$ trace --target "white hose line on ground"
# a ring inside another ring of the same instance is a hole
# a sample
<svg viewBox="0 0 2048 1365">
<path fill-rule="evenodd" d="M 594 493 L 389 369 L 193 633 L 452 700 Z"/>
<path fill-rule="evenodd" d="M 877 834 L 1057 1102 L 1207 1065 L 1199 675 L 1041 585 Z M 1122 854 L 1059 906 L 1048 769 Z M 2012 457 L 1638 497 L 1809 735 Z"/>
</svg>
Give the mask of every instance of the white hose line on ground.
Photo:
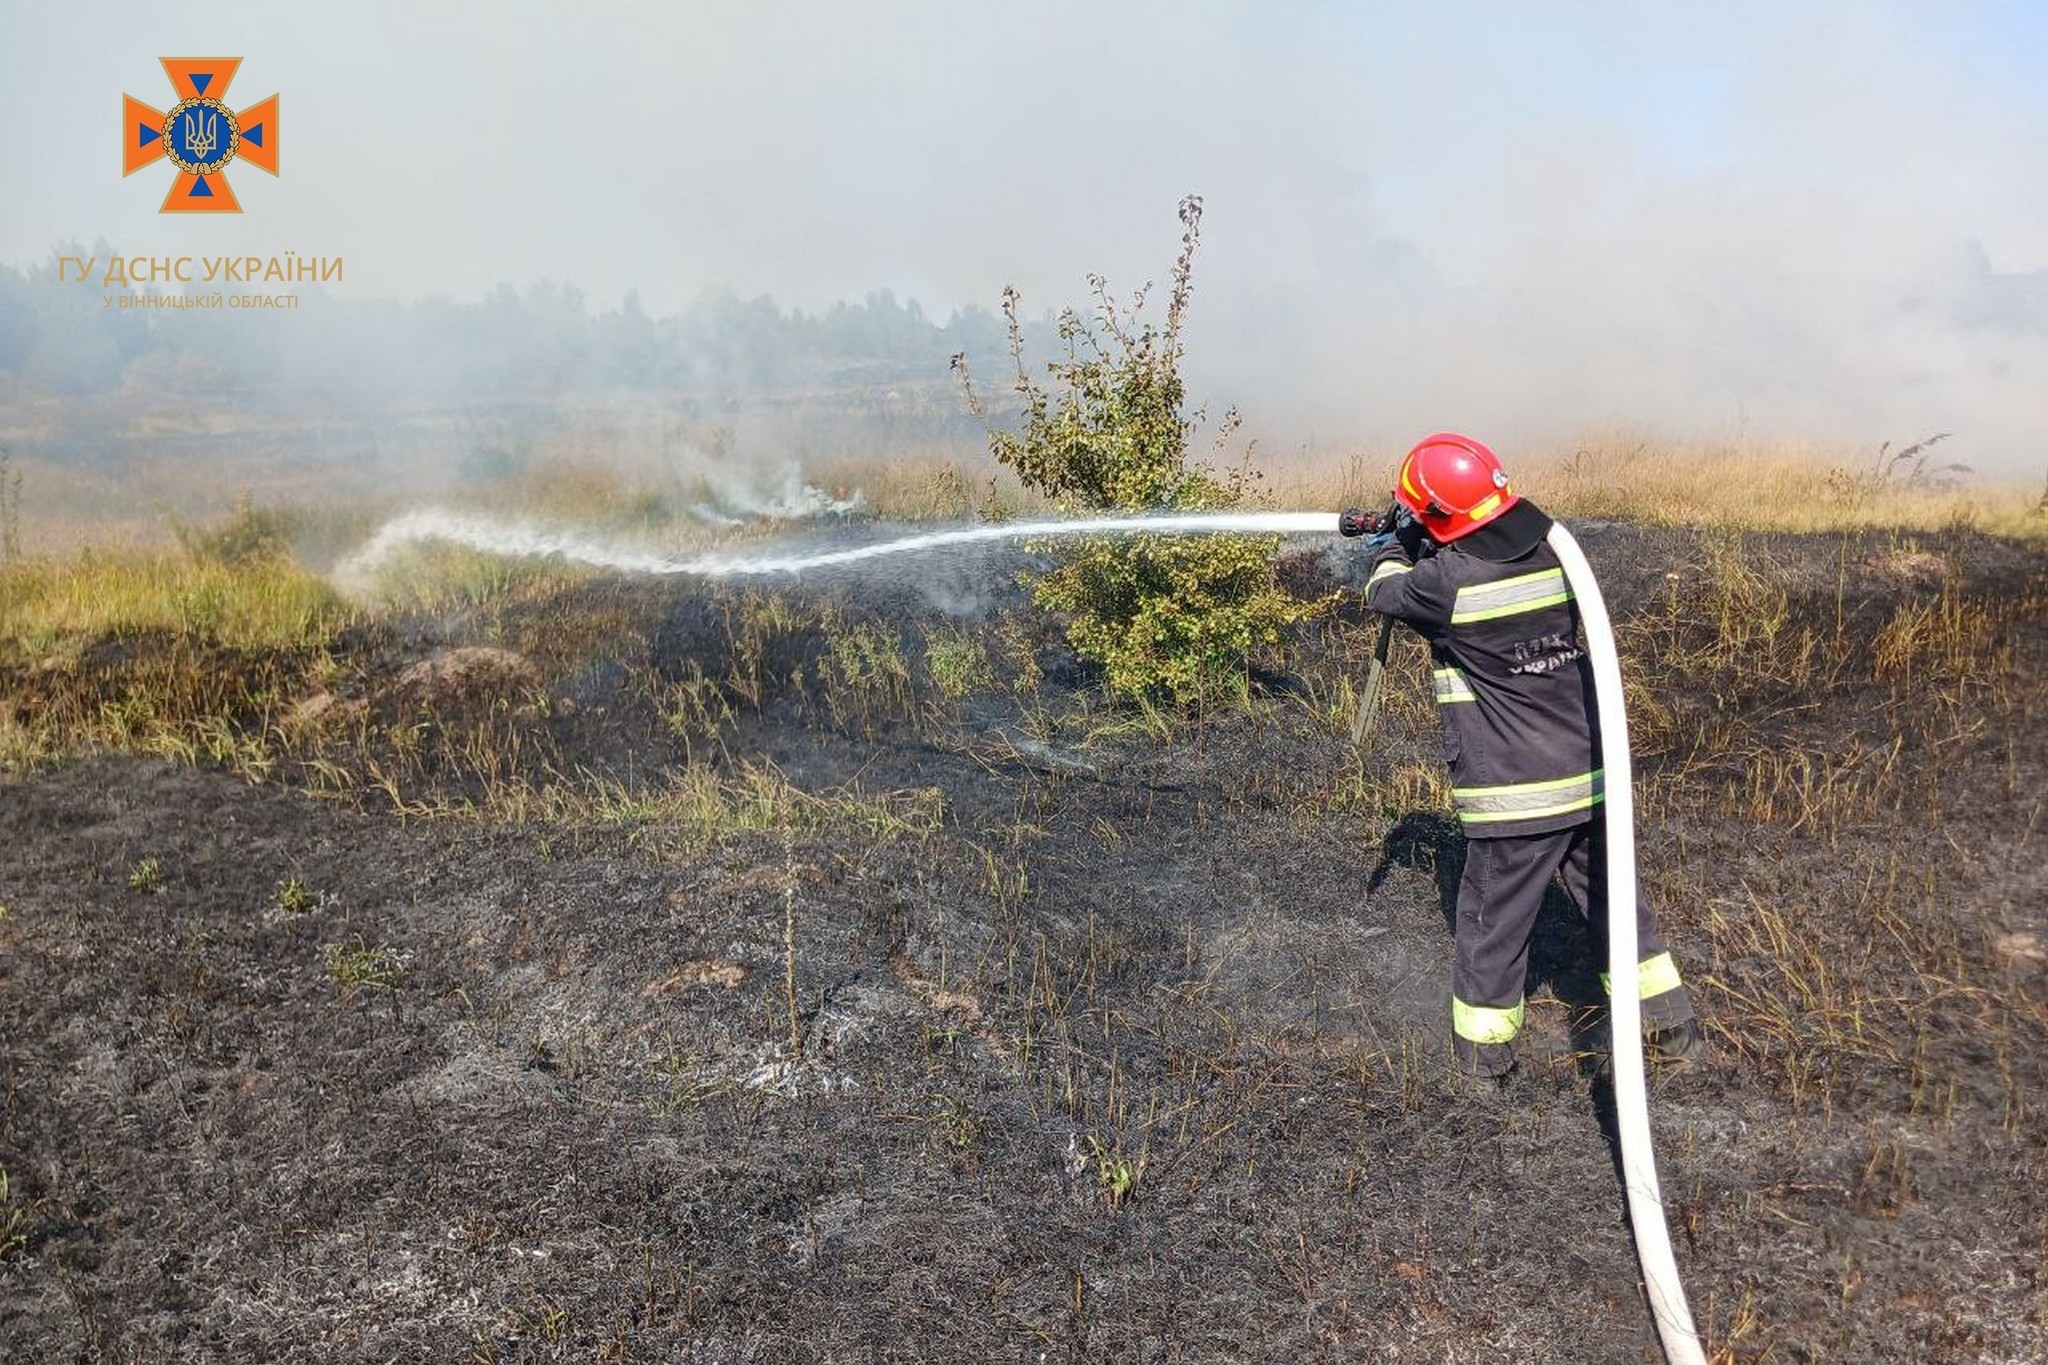
<svg viewBox="0 0 2048 1365">
<path fill-rule="evenodd" d="M 1666 1222 L 1648 1120 L 1638 974 L 1637 889 L 1631 759 L 1622 682 L 1611 622 L 1594 575 L 1577 542 L 1561 523 L 1553 523 L 1547 541 L 1559 558 L 1580 611 L 1594 676 L 1604 771 L 1612 1072 L 1627 1202 L 1639 1260 L 1664 1355 L 1671 1365 L 1705 1365 L 1705 1358 L 1681 1285 Z"/>
</svg>

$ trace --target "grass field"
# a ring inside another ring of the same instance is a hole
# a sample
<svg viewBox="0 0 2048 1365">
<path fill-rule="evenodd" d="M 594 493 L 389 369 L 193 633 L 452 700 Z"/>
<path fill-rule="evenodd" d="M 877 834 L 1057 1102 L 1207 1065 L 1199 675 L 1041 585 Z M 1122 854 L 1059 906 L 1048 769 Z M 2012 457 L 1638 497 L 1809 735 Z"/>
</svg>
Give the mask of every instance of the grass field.
<svg viewBox="0 0 2048 1365">
<path fill-rule="evenodd" d="M 1022 547 L 859 575 L 748 585 L 629 578 L 436 550 L 363 596 L 341 594 L 323 573 L 389 509 L 377 502 L 250 504 L 222 519 L 70 550 L 20 528 L 0 578 L 0 1354 L 9 1359 L 1430 1360 L 1655 1358 L 1610 1155 L 1611 1101 L 1580 1047 L 1595 992 L 1582 924 L 1553 906 L 1531 958 L 1533 1064 L 1509 1093 L 1475 1103 L 1446 1083 L 1448 911 L 1459 864 L 1420 650 L 1405 641 L 1371 749 L 1347 738 L 1372 634 L 1354 592 L 1199 713 L 1109 705 L 1016 580 L 1040 560 Z M 2038 842 L 2048 781 L 2048 509 L 2039 490 L 1947 486 L 1923 461 L 1605 443 L 1528 462 L 1527 489 L 1577 526 L 1617 615 L 1637 751 L 1643 881 L 1699 999 L 1716 1051 L 1708 1067 L 1653 1079 L 1652 1115 L 1681 1268 L 1715 1360 L 2023 1361 L 2048 1355 L 2048 889 Z M 853 537 L 1028 506 L 977 462 L 934 459 L 813 469 L 813 483 L 863 492 L 859 516 L 707 529 L 681 492 L 593 460 L 471 492 L 471 503 L 664 545 Z M 1366 457 L 1268 479 L 1278 508 L 1370 503 L 1390 461 Z M 1293 546 L 1284 573 L 1303 594 L 1359 586 L 1363 565 L 1334 537 Z"/>
</svg>

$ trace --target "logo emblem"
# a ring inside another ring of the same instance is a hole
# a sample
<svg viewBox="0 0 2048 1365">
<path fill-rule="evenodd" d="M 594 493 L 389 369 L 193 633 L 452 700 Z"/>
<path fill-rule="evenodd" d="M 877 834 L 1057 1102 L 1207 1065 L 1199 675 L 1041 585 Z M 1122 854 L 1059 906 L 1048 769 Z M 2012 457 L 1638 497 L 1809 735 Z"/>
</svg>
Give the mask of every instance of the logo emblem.
<svg viewBox="0 0 2048 1365">
<path fill-rule="evenodd" d="M 178 100 L 167 114 L 123 93 L 123 175 L 128 175 L 160 159 L 168 160 L 179 172 L 159 212 L 241 212 L 224 171 L 238 159 L 274 175 L 278 174 L 278 95 L 274 95 L 237 112 L 223 101 L 241 58 L 161 58 Z"/>
</svg>

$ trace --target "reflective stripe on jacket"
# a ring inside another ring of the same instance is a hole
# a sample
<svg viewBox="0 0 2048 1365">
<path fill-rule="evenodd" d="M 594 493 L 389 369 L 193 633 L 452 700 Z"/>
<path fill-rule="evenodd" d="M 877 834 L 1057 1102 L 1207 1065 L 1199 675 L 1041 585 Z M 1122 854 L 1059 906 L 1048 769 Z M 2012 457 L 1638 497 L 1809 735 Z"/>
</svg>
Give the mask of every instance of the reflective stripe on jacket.
<svg viewBox="0 0 2048 1365">
<path fill-rule="evenodd" d="M 1435 690 L 1458 814 L 1468 838 L 1500 837 L 1561 829 L 1586 821 L 1603 797 L 1591 668 L 1580 642 L 1578 615 L 1560 563 L 1540 537 L 1519 555 L 1497 561 L 1460 547 L 1474 541 L 1487 550 L 1484 528 L 1412 564 L 1397 546 L 1388 546 L 1368 578 L 1365 596 L 1369 609 L 1405 621 L 1421 634 L 1431 649 Z"/>
</svg>

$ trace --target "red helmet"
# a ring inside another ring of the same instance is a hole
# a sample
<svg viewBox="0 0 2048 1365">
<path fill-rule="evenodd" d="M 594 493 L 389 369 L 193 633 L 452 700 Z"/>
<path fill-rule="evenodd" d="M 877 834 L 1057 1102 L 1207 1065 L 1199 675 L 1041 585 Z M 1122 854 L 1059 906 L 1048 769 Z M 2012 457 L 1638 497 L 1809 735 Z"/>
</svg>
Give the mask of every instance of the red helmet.
<svg viewBox="0 0 2048 1365">
<path fill-rule="evenodd" d="M 1511 488 L 1500 461 L 1485 444 L 1455 433 L 1436 433 L 1425 438 L 1408 453 L 1401 464 L 1394 498 L 1418 517 L 1431 536 L 1440 543 L 1453 542 L 1500 516 L 1521 499 Z"/>
</svg>

